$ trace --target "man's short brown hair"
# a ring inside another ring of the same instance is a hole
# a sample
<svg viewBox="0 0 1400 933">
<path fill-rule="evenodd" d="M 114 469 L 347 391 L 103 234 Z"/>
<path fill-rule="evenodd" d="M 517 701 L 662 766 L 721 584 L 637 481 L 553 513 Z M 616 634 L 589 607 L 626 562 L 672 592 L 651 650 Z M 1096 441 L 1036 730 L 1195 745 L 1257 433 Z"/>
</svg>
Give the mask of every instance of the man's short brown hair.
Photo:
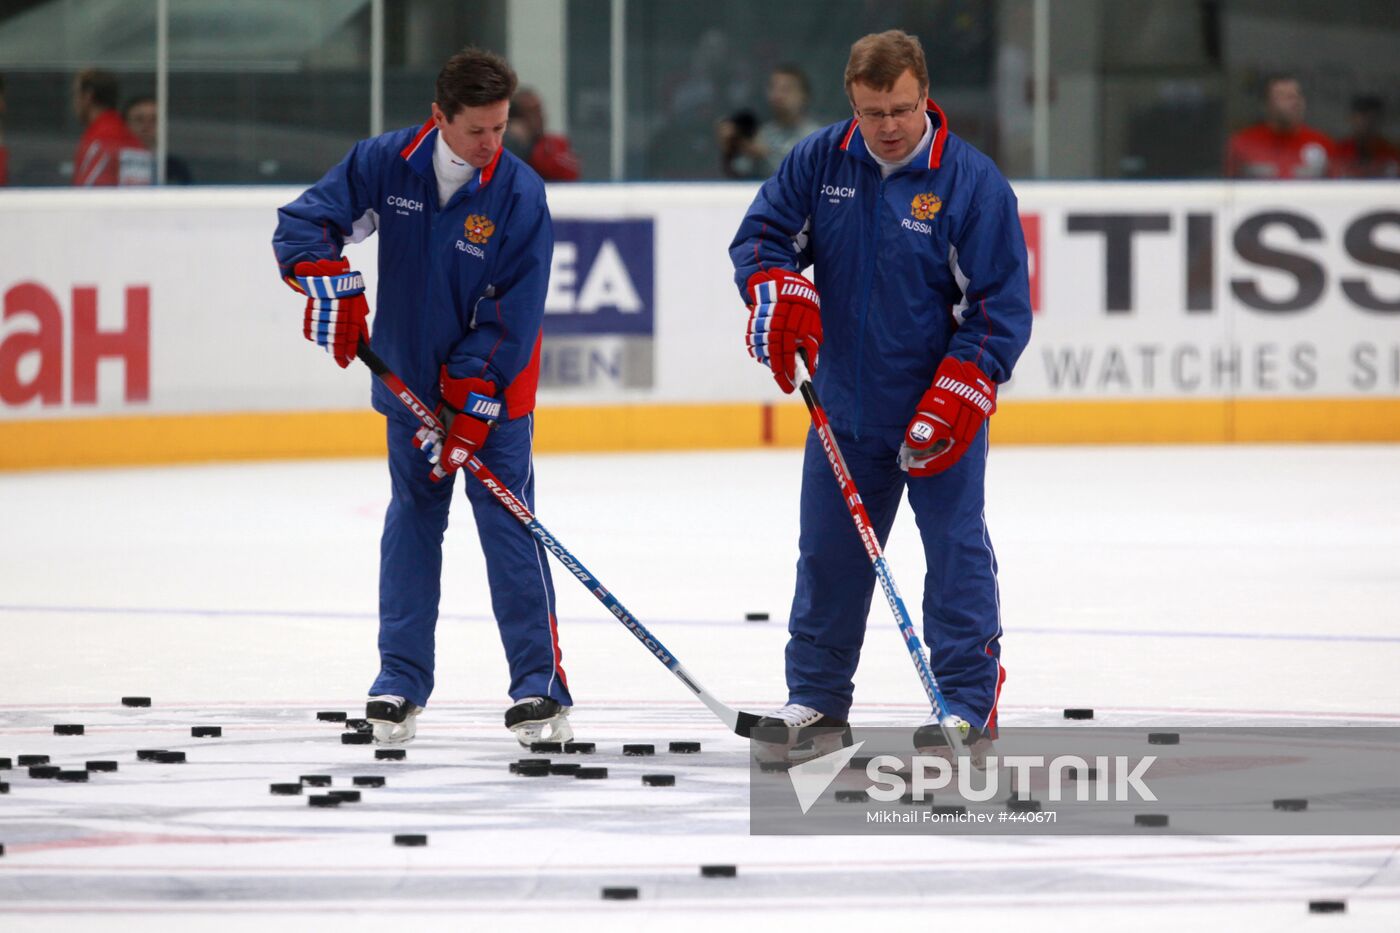
<svg viewBox="0 0 1400 933">
<path fill-rule="evenodd" d="M 79 93 L 90 93 L 94 104 L 100 107 L 113 109 L 117 106 L 118 96 L 118 82 L 114 73 L 101 69 L 89 68 L 78 72 L 76 80 Z"/>
<path fill-rule="evenodd" d="M 859 82 L 879 91 L 888 91 L 906 71 L 911 71 L 922 90 L 928 88 L 928 72 L 921 44 L 917 38 L 900 30 L 890 30 L 866 35 L 852 45 L 844 77 L 845 88 L 849 96 L 853 84 Z"/>
<path fill-rule="evenodd" d="M 435 102 L 450 121 L 464 108 L 484 106 L 510 100 L 515 93 L 518 83 L 516 74 L 504 58 L 496 53 L 474 47 L 467 47 L 450 58 L 439 73 L 436 82 Z"/>
</svg>

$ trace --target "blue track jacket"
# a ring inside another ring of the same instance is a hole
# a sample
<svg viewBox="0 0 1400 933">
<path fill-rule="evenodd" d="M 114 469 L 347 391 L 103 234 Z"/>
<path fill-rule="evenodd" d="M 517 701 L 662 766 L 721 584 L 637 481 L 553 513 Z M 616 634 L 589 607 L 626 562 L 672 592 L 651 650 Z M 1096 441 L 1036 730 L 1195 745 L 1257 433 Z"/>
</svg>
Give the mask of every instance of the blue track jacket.
<svg viewBox="0 0 1400 933">
<path fill-rule="evenodd" d="M 746 281 L 754 272 L 774 267 L 797 271 L 814 264 L 824 337 L 814 382 L 833 425 L 858 437 L 862 429 L 905 428 L 945 355 L 974 363 L 997 383 L 1005 383 L 1030 337 L 1031 325 L 1026 251 L 1013 191 L 990 159 L 949 131 L 942 110 L 930 99 L 927 106 L 935 133 L 909 165 L 882 179 L 880 167 L 867 150 L 855 119 L 826 127 L 800 142 L 756 195 L 730 247 L 736 282 L 747 303 Z"/>
<path fill-rule="evenodd" d="M 425 403 L 432 407 L 440 399 L 439 374 L 443 363 L 454 378 L 480 378 L 494 381 L 510 420 L 532 412 L 538 380 L 541 327 L 553 246 L 552 225 L 540 176 L 504 148 L 440 209 L 432 158 L 438 133 L 431 119 L 424 126 L 391 132 L 357 143 L 343 160 L 300 197 L 280 209 L 273 245 L 282 276 L 290 277 L 297 262 L 339 257 L 344 244 L 358 242 L 377 230 L 379 235 L 377 299 L 371 323 L 372 347 Z M 373 383 L 373 407 L 384 414 L 402 414 L 402 406 L 377 379 Z"/>
</svg>

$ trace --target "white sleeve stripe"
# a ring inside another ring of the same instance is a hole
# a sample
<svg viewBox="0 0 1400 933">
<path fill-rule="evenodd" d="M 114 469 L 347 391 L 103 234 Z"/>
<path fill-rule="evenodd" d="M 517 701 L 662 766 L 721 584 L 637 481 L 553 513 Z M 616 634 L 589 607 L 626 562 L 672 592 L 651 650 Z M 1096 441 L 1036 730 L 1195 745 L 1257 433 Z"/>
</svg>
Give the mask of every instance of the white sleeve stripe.
<svg viewBox="0 0 1400 933">
<path fill-rule="evenodd" d="M 348 242 L 353 244 L 361 242 L 378 229 L 378 217 L 374 209 L 368 208 L 362 216 L 354 221 Z"/>
<path fill-rule="evenodd" d="M 952 310 L 953 317 L 959 325 L 963 323 L 968 306 L 968 300 L 967 296 L 970 283 L 970 279 L 962 271 L 958 263 L 958 255 L 956 247 L 950 244 L 949 248 L 948 265 L 962 293 L 962 297 Z"/>
</svg>

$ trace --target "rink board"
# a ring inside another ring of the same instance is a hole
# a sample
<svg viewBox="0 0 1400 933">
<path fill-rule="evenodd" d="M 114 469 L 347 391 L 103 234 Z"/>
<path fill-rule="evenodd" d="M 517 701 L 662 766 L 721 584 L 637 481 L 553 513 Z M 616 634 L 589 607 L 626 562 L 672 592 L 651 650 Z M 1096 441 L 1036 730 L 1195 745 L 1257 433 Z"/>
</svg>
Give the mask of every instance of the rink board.
<svg viewBox="0 0 1400 933">
<path fill-rule="evenodd" d="M 1036 317 L 1032 340 L 1004 391 L 993 427 L 998 443 L 1400 441 L 1400 188 L 1391 183 L 1247 184 L 1018 184 Z M 342 372 L 300 337 L 300 301 L 278 281 L 269 246 L 277 207 L 299 193 L 287 187 L 145 191 L 11 191 L 0 193 L 8 223 L 0 234 L 0 469 L 69 465 L 73 433 L 83 433 L 88 464 L 368 454 L 382 449 L 382 424 L 367 410 L 369 375 L 360 366 Z M 733 284 L 727 245 L 755 187 L 741 184 L 551 186 L 557 241 L 548 303 L 536 445 L 542 451 L 724 448 L 800 444 L 807 418 L 743 352 L 744 309 Z M 377 283 L 374 239 L 346 250 L 353 263 Z"/>
</svg>

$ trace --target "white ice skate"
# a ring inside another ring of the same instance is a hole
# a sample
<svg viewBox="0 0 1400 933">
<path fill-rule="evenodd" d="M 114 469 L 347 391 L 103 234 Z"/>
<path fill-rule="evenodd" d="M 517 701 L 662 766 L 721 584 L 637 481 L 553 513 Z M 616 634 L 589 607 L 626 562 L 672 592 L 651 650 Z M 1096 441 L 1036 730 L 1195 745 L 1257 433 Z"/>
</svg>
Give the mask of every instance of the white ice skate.
<svg viewBox="0 0 1400 933">
<path fill-rule="evenodd" d="M 416 733 L 416 718 L 422 712 L 422 708 L 407 702 L 403 697 L 389 695 L 371 696 L 367 701 L 365 718 L 371 725 L 375 743 L 383 745 L 397 745 L 404 744 L 412 740 Z"/>
<path fill-rule="evenodd" d="M 750 737 L 754 740 L 756 757 L 760 761 L 785 762 L 794 763 L 826 755 L 850 744 L 850 730 L 847 721 L 832 718 L 811 707 L 799 704 L 788 704 L 765 715 L 754 724 Z"/>
<path fill-rule="evenodd" d="M 932 713 L 916 730 L 912 739 L 916 751 L 945 758 L 956 767 L 957 762 L 953 761 L 952 750 L 944 733 L 937 715 Z M 992 738 L 989 732 L 973 727 L 960 716 L 952 715 L 949 724 L 958 731 L 963 741 L 974 768 L 981 770 L 985 768 L 987 754 L 994 752 Z"/>
<path fill-rule="evenodd" d="M 528 697 L 515 702 L 505 713 L 505 724 L 516 736 L 520 744 L 527 748 L 535 741 L 566 742 L 572 740 L 574 733 L 567 719 L 571 708 L 563 706 L 553 699 L 538 697 Z"/>
</svg>

